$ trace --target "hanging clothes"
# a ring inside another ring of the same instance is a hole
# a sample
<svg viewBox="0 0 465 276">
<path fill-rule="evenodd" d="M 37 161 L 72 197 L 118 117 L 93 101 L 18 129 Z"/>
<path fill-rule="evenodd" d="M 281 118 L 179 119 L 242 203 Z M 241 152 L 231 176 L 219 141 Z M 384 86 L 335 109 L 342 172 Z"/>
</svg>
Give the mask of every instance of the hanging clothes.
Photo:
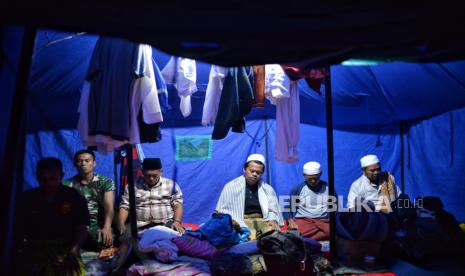
<svg viewBox="0 0 465 276">
<path fill-rule="evenodd" d="M 191 95 L 197 91 L 196 80 L 196 64 L 195 60 L 190 59 L 186 58 L 176 57 L 171 57 L 167 65 L 162 69 L 161 73 L 166 83 L 173 84 L 177 91 L 180 98 L 180 109 L 183 116 L 186 117 L 190 115 L 192 111 L 191 100 Z"/>
<path fill-rule="evenodd" d="M 325 77 L 329 75 L 328 69 L 322 68 L 316 68 L 309 71 L 302 71 L 299 67 L 290 65 L 281 65 L 288 77 L 292 80 L 297 80 L 305 77 L 306 82 L 317 94 L 321 95 L 320 89 Z"/>
<path fill-rule="evenodd" d="M 145 76 L 147 72 L 147 62 L 141 59 L 142 55 L 139 55 L 139 45 L 122 39 L 105 37 L 100 37 L 95 46 L 86 76 L 86 80 L 90 82 L 90 90 L 88 105 L 89 135 L 95 135 L 100 134 L 109 136 L 115 139 L 123 141 L 129 139 L 129 113 L 130 93 L 133 79 Z"/>
<path fill-rule="evenodd" d="M 153 50 L 152 52 L 152 62 L 154 70 L 155 75 L 155 79 L 158 92 L 158 96 L 161 109 L 162 113 L 166 113 L 172 110 L 172 108 L 168 100 L 168 91 L 167 86 L 162 75 L 158 65 L 155 60 L 153 56 Z"/>
<path fill-rule="evenodd" d="M 276 105 L 278 100 L 282 98 L 290 98 L 289 89 L 290 81 L 281 66 L 277 64 L 265 65 L 266 78 L 265 81 L 265 97 L 274 105 Z"/>
<path fill-rule="evenodd" d="M 278 65 L 266 65 L 266 91 L 265 93 L 272 103 L 276 105 L 276 128 L 275 151 L 275 159 L 281 161 L 292 163 L 298 161 L 298 151 L 297 147 L 300 137 L 300 106 L 298 81 L 290 81 L 288 77 L 285 75 L 283 69 Z"/>
<path fill-rule="evenodd" d="M 116 153 L 115 158 L 115 163 L 121 164 L 119 172 L 119 179 L 118 177 L 115 193 L 115 206 L 119 206 L 121 199 L 129 180 L 127 179 L 131 173 L 135 179 L 143 177 L 142 166 L 142 162 L 145 158 L 141 145 L 131 145 L 131 152 L 129 153 L 125 147 L 120 148 Z M 128 166 L 128 162 L 132 162 L 133 171 L 129 173 Z"/>
<path fill-rule="evenodd" d="M 253 66 L 253 76 L 254 74 L 253 83 L 253 91 L 254 95 L 253 106 L 254 107 L 256 108 L 265 107 L 265 66 L 263 65 L 256 65 L 258 66 Z"/>
<path fill-rule="evenodd" d="M 156 123 L 150 124 L 145 123 L 143 119 L 143 111 L 141 110 L 137 118 L 138 123 L 139 133 L 140 143 L 152 143 L 159 142 L 161 139 L 161 130 L 160 123 Z"/>
<path fill-rule="evenodd" d="M 148 72 L 146 76 L 134 80 L 131 102 L 131 113 L 130 138 L 129 142 L 133 144 L 138 144 L 142 142 L 156 142 L 160 140 L 160 128 L 159 123 L 163 121 L 162 111 L 160 105 L 158 96 L 159 95 L 156 83 L 156 78 L 152 61 L 152 48 L 148 45 L 140 45 L 140 53 L 147 62 Z"/>
<path fill-rule="evenodd" d="M 245 120 L 244 116 L 250 112 L 252 107 L 253 93 L 250 79 L 253 73 L 251 67 L 236 67 L 232 68 L 228 68 L 225 78 L 220 100 L 218 112 L 212 135 L 212 139 L 218 140 L 226 137 L 231 127 L 233 132 L 244 132 L 245 126 Z"/>
<path fill-rule="evenodd" d="M 203 108 L 202 119 L 201 123 L 204 126 L 214 125 L 218 112 L 219 104 L 223 87 L 225 76 L 227 72 L 227 68 L 215 65 L 212 65 L 209 76 L 209 80 L 206 91 L 205 100 Z"/>
<path fill-rule="evenodd" d="M 88 73 L 88 80 L 84 83 L 78 110 L 80 114 L 78 126 L 84 146 L 96 147 L 100 153 L 106 154 L 127 143 L 141 143 L 138 116 L 140 110 L 142 110 L 143 123 L 154 124 L 163 121 L 162 115 L 158 98 L 158 94 L 152 60 L 152 50 L 150 46 L 135 44 L 123 40 L 103 37 L 98 42 L 94 51 Z M 132 60 L 125 57 L 119 57 L 125 54 L 132 54 Z M 125 67 L 127 70 L 113 70 L 112 67 Z M 159 140 L 159 131 L 152 134 Z M 128 70 L 128 69 L 136 66 L 138 70 Z M 130 60 L 133 64 L 127 64 Z"/>
</svg>

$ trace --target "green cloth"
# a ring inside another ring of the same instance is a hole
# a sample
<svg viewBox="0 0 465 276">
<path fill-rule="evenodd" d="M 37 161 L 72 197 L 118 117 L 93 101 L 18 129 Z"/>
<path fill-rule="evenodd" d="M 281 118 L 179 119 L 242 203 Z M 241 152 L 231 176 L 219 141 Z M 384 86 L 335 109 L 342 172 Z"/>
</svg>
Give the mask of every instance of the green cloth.
<svg viewBox="0 0 465 276">
<path fill-rule="evenodd" d="M 90 224 L 88 227 L 89 234 L 93 240 L 99 240 L 99 231 L 102 226 L 103 228 L 104 218 L 104 193 L 107 191 L 115 191 L 115 186 L 113 180 L 107 177 L 98 174 L 94 174 L 94 177 L 91 183 L 84 185 L 82 184 L 78 175 L 76 175 L 64 181 L 63 184 L 69 187 L 76 189 L 81 195 L 85 197 L 87 201 L 87 205 L 90 216 Z"/>
</svg>

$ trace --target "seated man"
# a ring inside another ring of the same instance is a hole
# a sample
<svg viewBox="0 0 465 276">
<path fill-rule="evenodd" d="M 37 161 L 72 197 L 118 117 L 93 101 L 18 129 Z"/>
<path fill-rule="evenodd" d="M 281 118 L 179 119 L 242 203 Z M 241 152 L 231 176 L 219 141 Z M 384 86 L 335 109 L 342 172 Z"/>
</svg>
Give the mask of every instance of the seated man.
<svg viewBox="0 0 465 276">
<path fill-rule="evenodd" d="M 26 275 L 84 275 L 84 267 L 79 254 L 80 248 L 87 238 L 87 226 L 89 222 L 89 213 L 87 209 L 86 200 L 77 191 L 61 184 L 63 173 L 61 161 L 55 158 L 42 158 L 37 164 L 36 171 L 39 187 L 24 192 L 20 200 L 18 219 L 20 232 L 18 236 L 23 244 L 21 255 L 22 272 Z"/>
<path fill-rule="evenodd" d="M 327 183 L 320 180 L 322 174 L 319 162 L 307 162 L 303 167 L 304 182 L 294 187 L 291 191 L 291 210 L 294 217 L 288 220 L 289 228 L 294 229 L 298 229 L 302 236 L 315 239 L 316 240 L 325 240 L 329 239 L 329 222 L 327 210 L 328 190 Z"/>
<path fill-rule="evenodd" d="M 283 225 L 283 221 L 275 191 L 272 187 L 261 180 L 261 177 L 265 169 L 265 160 L 262 154 L 253 154 L 248 157 L 246 162 L 243 167 L 243 175 L 238 177 L 226 184 L 222 191 L 216 207 L 217 211 L 226 213 L 231 215 L 232 219 L 238 222 L 240 226 L 249 228 L 251 231 L 250 239 L 255 239 L 257 232 L 266 232 L 272 229 L 280 230 L 280 225 Z"/>
<path fill-rule="evenodd" d="M 172 228 L 182 234 L 184 233 L 184 229 L 181 225 L 181 221 L 183 214 L 183 195 L 178 184 L 170 179 L 162 177 L 162 166 L 160 158 L 145 158 L 143 162 L 143 173 L 144 177 L 137 180 L 135 184 L 135 198 L 137 227 L 139 231 L 153 226 L 162 225 Z M 127 186 L 122 197 L 119 212 L 118 222 L 120 231 L 120 234 L 125 233 L 126 229 L 125 223 L 129 213 L 129 191 Z"/>
<path fill-rule="evenodd" d="M 89 242 L 87 245 L 91 251 L 100 246 L 111 246 L 113 242 L 112 225 L 114 210 L 114 192 L 115 186 L 112 179 L 92 172 L 96 165 L 95 155 L 93 151 L 87 150 L 80 150 L 74 154 L 74 164 L 78 172 L 78 174 L 63 182 L 64 185 L 74 188 L 87 199 L 87 205 L 90 215 L 90 224 L 88 229 L 89 237 Z"/>
<path fill-rule="evenodd" d="M 387 172 L 382 172 L 380 162 L 376 155 L 367 155 L 360 159 L 363 175 L 353 182 L 350 188 L 348 199 L 348 207 L 353 208 L 356 206 L 364 206 L 364 204 L 356 204 L 357 200 L 362 202 L 370 201 L 374 204 L 376 211 L 388 212 L 392 211 L 390 204 L 397 199 L 401 192 L 401 190 L 395 185 L 393 176 Z"/>
</svg>

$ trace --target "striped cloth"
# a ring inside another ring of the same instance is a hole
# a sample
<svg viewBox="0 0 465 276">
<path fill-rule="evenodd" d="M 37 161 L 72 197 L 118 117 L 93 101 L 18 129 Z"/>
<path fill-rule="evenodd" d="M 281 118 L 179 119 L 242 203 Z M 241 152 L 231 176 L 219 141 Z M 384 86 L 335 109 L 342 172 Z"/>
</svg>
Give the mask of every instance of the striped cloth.
<svg viewBox="0 0 465 276">
<path fill-rule="evenodd" d="M 240 176 L 226 184 L 222 191 L 215 210 L 228 214 L 243 227 L 247 227 L 244 221 L 245 195 L 245 186 L 246 184 L 244 176 Z M 277 196 L 273 188 L 269 185 L 262 181 L 259 182 L 258 194 L 260 205 L 262 211 L 263 219 L 267 221 L 276 220 L 279 225 L 284 225 L 282 216 L 279 207 Z"/>
</svg>

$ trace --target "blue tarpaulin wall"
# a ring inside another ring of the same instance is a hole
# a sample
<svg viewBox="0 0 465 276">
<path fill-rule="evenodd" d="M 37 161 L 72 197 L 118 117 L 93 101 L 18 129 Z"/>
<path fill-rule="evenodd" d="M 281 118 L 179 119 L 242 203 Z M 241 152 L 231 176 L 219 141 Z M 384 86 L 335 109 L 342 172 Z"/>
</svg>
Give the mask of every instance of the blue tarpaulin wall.
<svg viewBox="0 0 465 276">
<path fill-rule="evenodd" d="M 360 174 L 359 159 L 366 154 L 373 153 L 379 155 L 384 169 L 392 172 L 400 186 L 401 154 L 401 142 L 403 138 L 405 149 L 405 191 L 412 197 L 423 195 L 435 195 L 441 197 L 447 209 L 460 220 L 465 220 L 465 204 L 461 201 L 465 196 L 465 108 L 465 61 L 437 64 L 390 63 L 374 66 L 331 66 L 333 96 L 335 168 L 335 188 L 338 195 L 347 196 L 350 185 Z M 200 91 L 193 95 L 193 114 L 183 119 L 178 109 L 179 101 L 174 91 L 170 91 L 170 102 L 174 110 L 165 116 L 165 121 L 162 125 L 162 140 L 158 143 L 142 145 L 146 157 L 162 157 L 165 176 L 176 180 L 184 191 L 185 205 L 185 222 L 202 223 L 214 209 L 219 195 L 225 183 L 241 174 L 244 161 L 250 153 L 265 153 L 266 142 L 268 138 L 270 182 L 279 195 L 287 195 L 292 186 L 302 181 L 301 167 L 305 162 L 313 160 L 321 163 L 324 171 L 322 178 L 326 179 L 327 164 L 324 96 L 318 95 L 301 81 L 301 135 L 299 147 L 299 162 L 292 164 L 275 161 L 273 157 L 276 128 L 274 107 L 268 104 L 265 109 L 256 109 L 247 116 L 247 134 L 231 133 L 223 140 L 213 142 L 212 160 L 199 161 L 175 161 L 174 138 L 180 135 L 207 135 L 212 133 L 212 127 L 201 127 L 200 122 L 203 102 L 210 66 L 199 62 L 197 66 L 197 85 Z M 33 166 L 43 156 L 54 156 L 63 160 L 66 178 L 75 173 L 72 163 L 73 153 L 82 148 L 76 127 L 78 118 L 77 109 L 82 83 L 97 36 L 47 31 L 38 32 L 30 78 L 24 180 L 24 189 L 37 186 Z M 107 156 L 97 155 L 97 172 L 113 177 L 114 171 L 113 158 L 111 154 Z M 161 69 L 170 57 L 157 51 L 156 59 Z M 400 120 L 405 121 L 406 130 L 404 136 L 400 135 Z"/>
</svg>

